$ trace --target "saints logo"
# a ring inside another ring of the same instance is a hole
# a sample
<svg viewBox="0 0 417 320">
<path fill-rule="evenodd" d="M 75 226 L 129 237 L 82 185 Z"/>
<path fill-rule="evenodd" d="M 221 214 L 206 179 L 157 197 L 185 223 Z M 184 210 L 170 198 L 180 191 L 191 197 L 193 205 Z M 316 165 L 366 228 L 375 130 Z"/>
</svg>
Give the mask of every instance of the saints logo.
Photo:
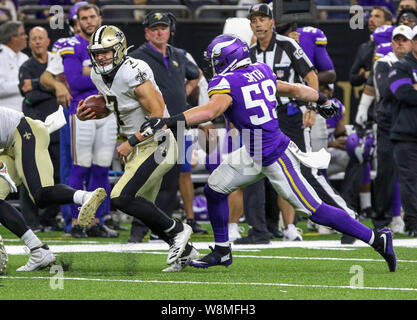
<svg viewBox="0 0 417 320">
<path fill-rule="evenodd" d="M 148 76 L 146 72 L 143 72 L 139 70 L 138 73 L 135 78 L 137 81 L 144 82 L 147 80 L 148 80 Z"/>
</svg>

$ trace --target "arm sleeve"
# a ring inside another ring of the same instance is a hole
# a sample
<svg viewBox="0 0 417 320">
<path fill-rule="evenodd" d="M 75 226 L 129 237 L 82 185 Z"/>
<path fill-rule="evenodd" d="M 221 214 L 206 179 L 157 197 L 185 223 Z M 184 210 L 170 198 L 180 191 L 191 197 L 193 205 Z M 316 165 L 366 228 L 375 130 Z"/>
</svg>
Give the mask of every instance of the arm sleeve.
<svg viewBox="0 0 417 320">
<path fill-rule="evenodd" d="M 90 76 L 86 76 L 82 75 L 83 62 L 77 54 L 67 54 L 63 56 L 64 71 L 66 79 L 71 89 L 71 90 L 82 91 L 87 91 L 91 89 L 96 89 L 93 83 L 91 80 Z"/>
<path fill-rule="evenodd" d="M 389 96 L 392 94 L 390 88 L 389 80 L 388 78 L 389 70 L 389 66 L 385 63 L 381 63 L 377 62 L 375 68 L 375 78 L 374 76 L 375 81 L 374 85 L 376 86 L 381 97 L 384 98 Z"/>
<path fill-rule="evenodd" d="M 404 66 L 396 62 L 392 68 L 388 76 L 390 90 L 401 103 L 414 107 L 417 107 L 417 90 L 414 89 L 413 86 L 412 76 Z"/>
</svg>

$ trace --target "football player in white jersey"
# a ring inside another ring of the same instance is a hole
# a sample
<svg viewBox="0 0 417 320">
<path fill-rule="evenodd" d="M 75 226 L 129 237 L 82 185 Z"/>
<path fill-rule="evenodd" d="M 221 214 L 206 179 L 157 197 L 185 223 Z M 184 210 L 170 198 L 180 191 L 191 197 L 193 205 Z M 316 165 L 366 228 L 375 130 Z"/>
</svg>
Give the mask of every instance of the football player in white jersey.
<svg viewBox="0 0 417 320">
<path fill-rule="evenodd" d="M 171 130 L 157 140 L 142 137 L 139 130 L 146 116 L 160 116 L 168 114 L 163 98 L 155 82 L 152 70 L 146 62 L 126 56 L 127 49 L 126 38 L 122 31 L 116 27 L 106 25 L 99 28 L 92 36 L 88 48 L 93 66 L 91 78 L 99 91 L 105 98 L 109 114 L 114 112 L 121 133 L 130 138 L 117 147 L 118 155 L 125 164 L 125 172 L 111 192 L 111 202 L 114 207 L 141 220 L 156 234 L 170 245 L 167 261 L 168 265 L 177 262 L 163 271 L 181 271 L 193 257 L 199 254 L 188 242 L 192 232 L 191 227 L 186 224 L 174 221 L 158 208 L 154 203 L 161 184 L 163 175 L 171 169 L 177 160 L 177 144 Z M 77 110 L 77 115 L 80 120 L 89 120 L 99 118 L 93 110 L 85 106 L 84 101 L 80 101 Z"/>
<path fill-rule="evenodd" d="M 39 240 L 32 230 L 28 228 L 22 214 L 5 200 L 10 192 L 17 192 L 16 185 L 23 183 L 28 191 L 31 198 L 37 206 L 41 208 L 53 204 L 59 205 L 75 203 L 81 205 L 80 216 L 88 224 L 94 216 L 97 209 L 106 197 L 106 193 L 103 188 L 99 188 L 92 192 L 77 190 L 63 184 L 54 185 L 52 162 L 48 150 L 50 139 L 50 133 L 59 128 L 52 128 L 44 123 L 52 124 L 57 123 L 56 118 L 52 122 L 50 117 L 60 112 L 52 114 L 43 122 L 26 117 L 21 113 L 6 107 L 0 107 L 0 223 L 20 238 L 30 250 L 30 257 L 27 264 L 17 269 L 17 271 L 31 271 L 44 268 L 55 262 L 55 257 L 51 250 Z M 4 268 L 4 254 L 0 258 L 0 269 Z"/>
</svg>

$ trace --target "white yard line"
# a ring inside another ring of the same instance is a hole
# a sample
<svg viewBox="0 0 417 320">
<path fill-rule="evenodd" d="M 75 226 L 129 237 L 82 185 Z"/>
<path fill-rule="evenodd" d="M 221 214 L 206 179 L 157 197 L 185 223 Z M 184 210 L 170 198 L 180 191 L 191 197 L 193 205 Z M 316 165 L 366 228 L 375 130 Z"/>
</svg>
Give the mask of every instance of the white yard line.
<svg viewBox="0 0 417 320">
<path fill-rule="evenodd" d="M 56 253 L 81 252 L 120 252 L 143 251 L 168 250 L 168 245 L 164 243 L 140 243 L 136 244 L 130 243 L 114 243 L 112 244 L 81 244 L 59 245 L 50 245 L 51 250 Z M 232 245 L 233 250 L 237 251 L 241 250 L 264 249 L 291 248 L 299 248 L 333 250 L 341 249 L 342 250 L 364 247 L 368 247 L 368 245 L 363 242 L 358 240 L 352 245 L 341 245 L 339 240 L 318 240 L 314 241 L 273 241 L 269 244 L 265 245 Z M 394 241 L 394 247 L 402 247 L 417 248 L 417 239 L 398 239 Z M 26 254 L 22 245 L 6 245 L 6 251 L 10 254 Z M 194 242 L 193 245 L 198 249 L 208 249 L 209 245 L 213 245 L 213 242 Z"/>
<path fill-rule="evenodd" d="M 174 281 L 152 280 L 119 279 L 108 279 L 90 278 L 68 277 L 63 277 L 62 280 L 81 281 L 107 282 L 134 283 L 141 283 L 164 284 L 180 284 L 203 285 L 227 285 L 264 286 L 288 287 L 315 288 L 323 288 L 342 289 L 365 290 L 377 290 L 400 291 L 417 291 L 417 288 L 403 288 L 381 287 L 371 287 L 349 286 L 316 285 L 300 284 L 272 283 L 241 282 L 208 282 L 186 281 Z M 50 277 L 26 277 L 4 276 L 0 276 L 0 279 L 10 279 L 33 280 L 37 280 L 41 279 L 50 280 Z"/>
</svg>

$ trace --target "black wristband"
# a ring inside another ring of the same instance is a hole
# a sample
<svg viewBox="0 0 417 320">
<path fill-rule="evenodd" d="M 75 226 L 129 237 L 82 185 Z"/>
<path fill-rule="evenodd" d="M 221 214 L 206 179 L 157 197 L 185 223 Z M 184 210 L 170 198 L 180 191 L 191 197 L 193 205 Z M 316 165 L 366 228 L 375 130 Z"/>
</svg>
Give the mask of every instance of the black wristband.
<svg viewBox="0 0 417 320">
<path fill-rule="evenodd" d="M 184 121 L 186 127 L 187 125 L 184 113 L 180 113 L 180 114 L 175 115 L 167 119 L 166 124 L 168 128 L 173 129 L 179 121 Z"/>
<path fill-rule="evenodd" d="M 320 93 L 319 92 L 319 96 L 316 102 L 317 102 L 318 105 L 323 105 L 328 99 L 328 98 Z"/>
<path fill-rule="evenodd" d="M 133 134 L 132 136 L 127 139 L 129 140 L 127 140 L 130 146 L 133 147 L 137 145 L 140 141 L 137 137 L 136 134 Z"/>
</svg>

